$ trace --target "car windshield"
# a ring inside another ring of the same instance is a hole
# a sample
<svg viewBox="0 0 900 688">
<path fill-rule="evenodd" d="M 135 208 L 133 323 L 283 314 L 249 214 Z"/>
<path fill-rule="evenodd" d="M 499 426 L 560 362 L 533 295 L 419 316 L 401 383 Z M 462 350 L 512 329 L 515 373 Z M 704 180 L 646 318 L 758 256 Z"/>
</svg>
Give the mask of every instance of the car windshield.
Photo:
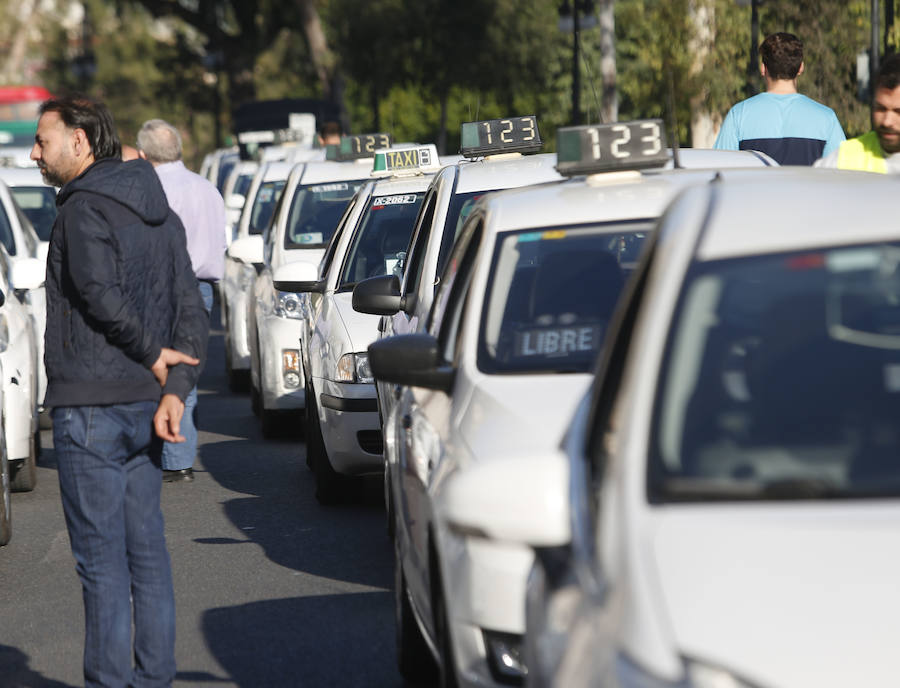
<svg viewBox="0 0 900 688">
<path fill-rule="evenodd" d="M 651 225 L 648 221 L 606 225 L 536 229 L 499 235 L 495 248 L 483 312 L 478 351 L 478 368 L 488 374 L 511 373 L 586 372 L 590 370 L 601 344 L 606 328 L 627 276 L 632 269 Z"/>
<path fill-rule="evenodd" d="M 224 189 L 225 184 L 230 173 L 237 163 L 239 159 L 236 157 L 230 157 L 232 158 L 227 158 L 220 162 L 216 184 L 217 189 L 222 193 Z"/>
<path fill-rule="evenodd" d="M 252 207 L 249 223 L 249 234 L 254 235 L 262 234 L 271 221 L 274 210 L 281 192 L 287 180 L 274 180 L 261 183 Z"/>
<path fill-rule="evenodd" d="M 255 173 L 251 173 L 247 174 L 240 174 L 236 179 L 232 189 L 232 194 L 238 194 L 242 196 L 246 196 L 252 184 Z"/>
<path fill-rule="evenodd" d="M 49 241 L 51 229 L 57 214 L 56 199 L 56 188 L 42 185 L 38 186 L 22 186 L 10 187 L 16 201 L 37 232 L 39 238 L 43 241 Z"/>
<path fill-rule="evenodd" d="M 653 501 L 753 499 L 804 499 L 900 495 L 900 312 L 900 244 L 840 248 L 799 254 L 752 257 L 698 264 L 687 277 L 669 336 L 655 414 L 648 487 Z"/>
<path fill-rule="evenodd" d="M 284 249 L 309 248 L 323 248 L 327 245 L 333 234 L 345 208 L 357 190 L 364 184 L 366 180 L 357 180 L 317 184 L 299 187 L 293 197 L 284 242 Z"/>
<path fill-rule="evenodd" d="M 359 222 L 345 261 L 338 286 L 338 290 L 349 290 L 360 280 L 393 273 L 400 276 L 416 217 L 425 192 L 398 194 L 374 194 L 370 200 L 369 205 Z"/>
</svg>

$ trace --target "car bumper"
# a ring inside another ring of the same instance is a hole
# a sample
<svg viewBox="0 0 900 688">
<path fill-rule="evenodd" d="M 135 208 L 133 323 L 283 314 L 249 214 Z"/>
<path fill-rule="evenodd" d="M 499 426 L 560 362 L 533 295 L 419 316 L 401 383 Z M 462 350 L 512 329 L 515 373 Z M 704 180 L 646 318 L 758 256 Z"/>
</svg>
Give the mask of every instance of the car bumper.
<svg viewBox="0 0 900 688">
<path fill-rule="evenodd" d="M 258 323 L 259 333 L 261 390 L 263 407 L 268 410 L 285 410 L 305 408 L 305 381 L 302 368 L 299 364 L 299 357 L 301 324 L 299 320 L 274 316 L 265 318 Z M 297 351 L 297 386 L 287 386 L 284 373 L 283 354 L 285 350 Z"/>
<path fill-rule="evenodd" d="M 383 453 L 381 449 L 381 432 L 374 384 L 357 384 L 323 381 L 317 388 L 321 428 L 329 460 L 333 469 L 339 473 L 353 475 L 383 472 Z"/>
<path fill-rule="evenodd" d="M 494 542 L 478 538 L 464 538 L 451 535 L 446 540 L 443 555 L 443 572 L 447 607 L 457 664 L 458 678 L 461 686 L 503 686 L 511 684 L 500 681 L 491 670 L 484 632 L 502 633 L 522 639 L 525 631 L 525 600 L 527 579 L 533 563 L 533 550 L 523 546 Z"/>
<path fill-rule="evenodd" d="M 231 366 L 232 370 L 250 370 L 250 355 L 248 330 L 246 313 L 248 301 L 248 295 L 238 291 L 233 291 L 227 295 L 228 312 L 226 325 L 230 342 Z"/>
</svg>

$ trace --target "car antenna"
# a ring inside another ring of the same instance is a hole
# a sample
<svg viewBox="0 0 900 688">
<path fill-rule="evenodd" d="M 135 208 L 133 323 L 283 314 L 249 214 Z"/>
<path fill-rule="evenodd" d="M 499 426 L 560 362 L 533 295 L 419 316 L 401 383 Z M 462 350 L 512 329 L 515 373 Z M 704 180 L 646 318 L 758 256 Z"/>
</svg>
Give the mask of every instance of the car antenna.
<svg viewBox="0 0 900 688">
<path fill-rule="evenodd" d="M 673 164 L 675 169 L 681 169 L 680 157 L 679 153 L 680 147 L 674 97 L 674 81 L 672 69 L 670 67 L 667 71 L 668 76 L 667 105 L 669 124 L 672 140 Z"/>
<path fill-rule="evenodd" d="M 598 119 L 601 124 L 607 124 L 604 120 L 602 106 L 596 90 L 595 79 L 590 64 L 585 55 L 583 50 L 581 50 L 581 57 L 586 69 L 597 109 Z M 588 121 L 590 117 L 588 113 Z"/>
</svg>

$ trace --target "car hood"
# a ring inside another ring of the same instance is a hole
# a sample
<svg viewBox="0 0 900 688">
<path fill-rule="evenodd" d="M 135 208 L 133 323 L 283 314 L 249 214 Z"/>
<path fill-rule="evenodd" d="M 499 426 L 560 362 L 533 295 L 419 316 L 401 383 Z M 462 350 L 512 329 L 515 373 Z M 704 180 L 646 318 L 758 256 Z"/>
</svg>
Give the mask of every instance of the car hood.
<svg viewBox="0 0 900 688">
<path fill-rule="evenodd" d="M 314 249 L 294 249 L 282 251 L 284 264 L 303 261 L 318 266 L 323 258 L 325 251 L 324 247 Z"/>
<path fill-rule="evenodd" d="M 361 313 L 352 309 L 352 292 L 334 293 L 334 302 L 343 323 L 349 339 L 347 352 L 366 352 L 369 344 L 375 341 L 378 336 L 378 323 L 381 316 Z"/>
<path fill-rule="evenodd" d="M 766 688 L 813 685 L 819 688 L 893 685 L 900 674 L 900 657 L 894 648 L 900 611 L 900 503 L 769 504 L 700 507 L 680 506 L 662 507 L 652 535 L 652 560 L 642 563 L 655 569 L 664 612 L 671 625 L 675 652 L 725 669 Z"/>
<path fill-rule="evenodd" d="M 471 454 L 479 460 L 538 453 L 544 450 L 554 450 L 559 447 L 577 404 L 590 383 L 590 374 L 572 373 L 547 375 L 483 376 L 473 390 L 460 422 L 459 433 L 468 446 Z"/>
</svg>

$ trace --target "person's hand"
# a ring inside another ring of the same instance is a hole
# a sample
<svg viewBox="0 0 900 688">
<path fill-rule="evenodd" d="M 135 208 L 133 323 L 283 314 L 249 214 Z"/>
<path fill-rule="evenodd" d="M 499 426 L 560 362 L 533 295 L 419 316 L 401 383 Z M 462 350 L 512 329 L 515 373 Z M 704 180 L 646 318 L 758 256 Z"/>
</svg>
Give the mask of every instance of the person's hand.
<svg viewBox="0 0 900 688">
<path fill-rule="evenodd" d="M 174 349 L 164 347 L 161 350 L 159 357 L 151 367 L 151 371 L 159 382 L 162 388 L 166 384 L 169 368 L 175 365 L 183 363 L 190 365 L 198 365 L 200 361 L 196 358 L 190 356 Z"/>
<path fill-rule="evenodd" d="M 154 415 L 153 423 L 156 434 L 165 441 L 179 443 L 185 441 L 185 437 L 180 434 L 180 424 L 186 405 L 174 394 L 164 394 Z"/>
</svg>

